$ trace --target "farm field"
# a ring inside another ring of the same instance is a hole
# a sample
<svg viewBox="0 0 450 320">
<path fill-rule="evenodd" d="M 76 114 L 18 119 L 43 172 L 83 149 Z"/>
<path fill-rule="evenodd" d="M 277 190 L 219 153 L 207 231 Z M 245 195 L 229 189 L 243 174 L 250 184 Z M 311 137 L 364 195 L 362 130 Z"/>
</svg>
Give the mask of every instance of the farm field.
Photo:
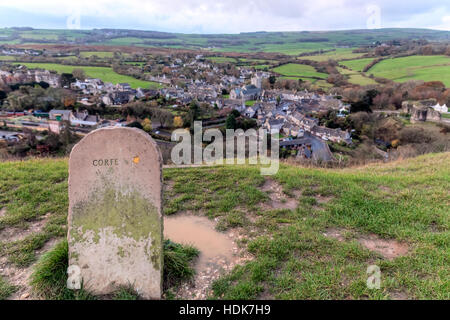
<svg viewBox="0 0 450 320">
<path fill-rule="evenodd" d="M 328 76 L 328 74 L 324 73 L 317 72 L 314 67 L 307 65 L 290 63 L 272 69 L 272 71 L 280 74 L 284 76 L 293 77 L 315 78 L 326 79 Z"/>
<path fill-rule="evenodd" d="M 90 57 L 95 55 L 96 56 L 100 58 L 111 58 L 114 56 L 114 52 L 104 51 L 83 51 L 85 52 L 80 52 L 80 56 L 84 58 Z"/>
<path fill-rule="evenodd" d="M 125 61 L 124 64 L 130 65 L 137 66 L 141 67 L 146 64 L 146 62 L 138 61 Z"/>
<path fill-rule="evenodd" d="M 239 58 L 239 61 L 242 62 L 247 63 L 245 62 L 252 63 L 272 63 L 277 62 L 276 60 L 260 59 L 243 58 Z"/>
<path fill-rule="evenodd" d="M 0 61 L 11 61 L 15 60 L 17 56 L 1 55 L 0 56 Z"/>
<path fill-rule="evenodd" d="M 340 64 L 345 66 L 355 71 L 362 72 L 362 71 L 364 68 L 366 66 L 374 60 L 374 58 L 361 58 L 363 59 L 358 59 L 345 61 L 341 61 Z"/>
<path fill-rule="evenodd" d="M 200 216 L 217 220 L 217 230 L 240 233 L 238 245 L 251 256 L 212 283 L 212 291 L 208 299 L 397 299 L 449 299 L 449 236 L 448 191 L 450 163 L 448 153 L 423 155 L 417 158 L 345 169 L 333 169 L 298 167 L 282 164 L 278 173 L 269 179 L 260 175 L 259 167 L 246 165 L 197 168 L 172 168 L 163 170 L 165 187 L 164 200 L 164 216 L 177 217 L 188 209 Z M 0 200 L 3 214 L 0 218 L 0 232 L 15 232 L 22 236 L 11 242 L 0 237 L 0 258 L 17 273 L 38 271 L 45 252 L 56 252 L 59 241 L 65 238 L 68 206 L 67 178 L 68 170 L 67 159 L 35 160 L 0 162 Z M 48 274 L 38 282 L 47 299 L 74 299 L 74 296 L 60 296 L 65 289 L 67 277 L 66 266 L 58 267 L 57 263 L 67 261 L 67 252 L 62 258 L 46 266 L 52 270 L 62 270 L 57 277 Z M 13 278 L 2 275 L 0 279 L 0 298 L 6 298 L 16 291 L 37 294 L 25 280 L 18 284 Z M 382 278 L 380 290 L 368 289 L 366 285 L 368 265 L 376 265 L 381 269 Z M 279 208 L 271 206 L 273 194 L 263 188 L 267 183 L 279 189 L 280 197 L 296 206 Z M 385 251 L 367 244 L 372 243 L 393 243 L 403 249 L 399 255 L 389 256 Z"/>
<path fill-rule="evenodd" d="M 55 57 L 59 60 L 77 60 L 78 58 L 77 56 L 73 55 L 71 56 L 69 56 Z"/>
<path fill-rule="evenodd" d="M 319 62 L 324 61 L 331 59 L 338 61 L 345 59 L 354 59 L 359 57 L 363 55 L 363 53 L 352 53 L 353 49 L 338 49 L 340 48 L 336 49 L 336 50 L 319 54 L 308 56 L 301 56 L 297 58 L 299 59 L 303 59 L 317 61 Z"/>
<path fill-rule="evenodd" d="M 370 69 L 367 73 L 370 73 L 377 77 L 384 77 L 395 81 L 402 82 L 410 80 L 437 81 L 441 81 L 448 87 L 450 87 L 450 57 L 446 56 L 412 56 L 382 60 Z"/>
<path fill-rule="evenodd" d="M 353 84 L 356 84 L 364 86 L 365 85 L 376 84 L 376 81 L 368 77 L 367 77 L 360 73 L 355 71 L 346 69 L 341 67 L 337 67 L 337 70 L 343 75 L 347 76 L 348 77 L 347 81 Z"/>
<path fill-rule="evenodd" d="M 29 68 L 40 68 L 55 71 L 59 73 L 71 73 L 75 69 L 83 69 L 87 76 L 94 78 L 98 78 L 105 82 L 110 82 L 114 84 L 121 83 L 129 83 L 132 88 L 159 88 L 162 86 L 155 82 L 144 81 L 142 80 L 136 79 L 130 76 L 118 74 L 111 69 L 113 68 L 105 67 L 77 66 L 63 65 L 59 64 L 43 63 L 19 63 L 26 66 Z"/>
<path fill-rule="evenodd" d="M 268 65 L 253 65 L 255 66 L 251 66 L 253 67 L 257 70 L 266 70 L 267 68 L 267 70 L 272 66 Z"/>
</svg>

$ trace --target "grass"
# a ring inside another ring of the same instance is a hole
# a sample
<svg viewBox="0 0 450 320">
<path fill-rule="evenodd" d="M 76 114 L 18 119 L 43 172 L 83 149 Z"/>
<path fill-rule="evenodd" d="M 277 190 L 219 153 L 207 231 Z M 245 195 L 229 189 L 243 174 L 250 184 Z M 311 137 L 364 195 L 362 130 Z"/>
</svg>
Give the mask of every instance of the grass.
<svg viewBox="0 0 450 320">
<path fill-rule="evenodd" d="M 270 68 L 270 65 L 255 65 L 253 66 L 256 70 L 260 70 L 269 71 L 268 69 Z"/>
<path fill-rule="evenodd" d="M 128 287 L 120 287 L 113 295 L 113 300 L 137 300 L 139 299 L 139 295 L 138 294 L 131 286 L 126 286 Z"/>
<path fill-rule="evenodd" d="M 346 76 L 348 81 L 349 82 L 353 84 L 358 84 L 363 86 L 366 85 L 376 84 L 376 81 L 362 74 L 362 73 L 351 70 L 346 69 L 341 67 L 337 67 L 337 70 L 342 74 Z"/>
<path fill-rule="evenodd" d="M 175 243 L 169 240 L 164 240 L 164 287 L 166 291 L 171 288 L 177 287 L 184 281 L 191 279 L 195 274 L 195 270 L 191 266 L 191 262 L 199 255 L 199 251 L 194 247 L 187 245 L 183 245 Z"/>
<path fill-rule="evenodd" d="M 0 61 L 12 61 L 16 59 L 18 57 L 14 56 L 4 55 L 0 55 Z"/>
<path fill-rule="evenodd" d="M 63 240 L 45 254 L 43 255 L 34 268 L 30 283 L 36 296 L 46 299 L 65 300 L 90 300 L 100 298 L 90 294 L 83 289 L 77 290 L 71 290 L 66 288 L 68 261 L 68 245 L 67 240 Z M 195 247 L 175 243 L 165 239 L 164 246 L 164 287 L 166 291 L 177 287 L 184 281 L 191 279 L 195 273 L 194 269 L 191 266 L 191 262 L 198 256 L 199 252 Z M 116 300 L 137 300 L 139 297 L 130 285 L 125 287 L 118 287 L 116 291 L 110 295 Z M 0 293 L 4 291 L 0 281 Z"/>
<path fill-rule="evenodd" d="M 442 81 L 448 88 L 450 85 L 450 57 L 446 56 L 424 56 L 419 55 L 415 56 L 411 56 L 398 58 L 386 59 L 378 63 L 367 72 L 377 77 L 381 77 L 400 82 L 411 80 L 436 81 Z"/>
<path fill-rule="evenodd" d="M 171 188 L 164 193 L 164 210 L 166 215 L 188 210 L 219 220 L 221 230 L 240 227 L 246 236 L 237 243 L 253 255 L 253 259 L 238 266 L 214 283 L 212 298 L 237 299 L 269 298 L 282 299 L 390 299 L 399 291 L 411 299 L 450 299 L 450 275 L 447 268 L 450 263 L 450 223 L 448 189 L 450 182 L 450 153 L 431 154 L 396 162 L 343 169 L 327 169 L 307 168 L 282 165 L 276 175 L 269 177 L 280 185 L 285 195 L 295 197 L 299 206 L 295 210 L 266 208 L 270 196 L 260 189 L 266 180 L 257 166 L 227 166 L 163 170 L 164 182 L 170 182 Z M 0 218 L 0 228 L 18 227 L 24 230 L 43 215 L 50 213 L 43 230 L 31 232 L 22 241 L 0 243 L 0 257 L 6 257 L 11 264 L 18 267 L 28 266 L 34 262 L 38 251 L 51 239 L 63 237 L 66 233 L 67 191 L 67 159 L 47 159 L 0 163 L 0 207 L 6 208 L 6 214 Z M 48 292 L 48 298 L 92 298 L 85 294 L 70 296 L 61 289 L 65 275 L 66 247 L 60 244 L 45 255 L 33 268 L 34 286 Z M 193 274 L 187 267 L 194 258 L 194 250 L 165 242 L 165 259 L 166 269 L 172 279 L 180 279 Z M 360 245 L 357 238 L 369 235 L 396 240 L 409 245 L 408 254 L 389 261 Z M 367 267 L 374 264 L 380 267 L 382 277 L 380 290 L 366 288 Z M 323 235 L 330 228 L 342 229 L 346 240 L 339 241 Z M 320 202 L 326 196 L 329 202 Z M 118 296 L 125 298 L 124 291 Z"/>
<path fill-rule="evenodd" d="M 59 73 L 72 73 L 74 69 L 83 69 L 85 73 L 88 77 L 96 78 L 100 78 L 103 82 L 110 82 L 114 84 L 121 83 L 129 83 L 132 88 L 159 88 L 162 86 L 155 82 L 145 81 L 134 78 L 130 76 L 124 75 L 119 74 L 115 72 L 109 67 L 76 66 L 48 63 L 19 63 L 26 66 L 29 68 L 40 68 L 55 71 Z"/>
<path fill-rule="evenodd" d="M 68 254 L 68 244 L 66 239 L 57 244 L 54 248 L 42 256 L 40 260 L 34 268 L 30 283 L 35 294 L 40 297 L 45 299 L 66 300 L 78 300 L 93 299 L 95 298 L 82 289 L 77 291 L 68 289 L 66 284 L 67 282 Z"/>
<path fill-rule="evenodd" d="M 331 59 L 338 61 L 345 59 L 354 59 L 359 57 L 363 55 L 363 53 L 355 53 L 351 52 L 355 49 L 349 48 L 351 49 L 342 49 L 338 48 L 336 50 L 319 54 L 308 56 L 303 56 L 299 57 L 299 59 L 303 59 L 317 61 L 319 62 L 324 61 Z"/>
<path fill-rule="evenodd" d="M 283 165 L 277 175 L 272 178 L 281 184 L 285 193 L 290 194 L 295 190 L 303 191 L 299 199 L 299 208 L 295 210 L 262 210 L 260 204 L 267 200 L 267 195 L 258 188 L 264 181 L 256 167 L 235 167 L 186 169 L 181 176 L 180 171 L 173 169 L 165 171 L 165 178 L 172 181 L 173 189 L 167 196 L 168 202 L 166 209 L 168 214 L 173 214 L 181 210 L 198 210 L 210 217 L 227 217 L 243 211 L 245 216 L 239 220 L 248 237 L 245 245 L 254 256 L 254 260 L 236 268 L 228 275 L 219 279 L 213 286 L 215 298 L 232 299 L 252 299 L 262 297 L 282 299 L 390 299 L 395 292 L 404 292 L 410 299 L 449 299 L 450 276 L 447 271 L 449 260 L 449 233 L 448 186 L 450 181 L 449 154 L 436 154 L 401 162 L 342 170 L 297 168 Z M 350 234 L 375 234 L 382 238 L 395 239 L 409 244 L 410 252 L 405 256 L 390 261 L 364 248 L 353 238 L 343 242 L 325 237 L 323 233 L 330 227 L 347 229 Z M 382 273 L 382 286 L 380 290 L 369 290 L 365 284 L 367 279 L 366 270 L 370 264 L 379 265 Z M 319 196 L 333 197 L 329 203 L 324 204 L 318 203 Z M 256 216 L 255 222 L 251 222 L 246 216 Z"/>
<path fill-rule="evenodd" d="M 316 78 L 325 79 L 329 76 L 325 73 L 321 73 L 316 71 L 312 66 L 300 64 L 289 63 L 272 69 L 272 71 L 273 71 L 280 74 L 284 76 L 293 77 L 297 77 Z"/>
<path fill-rule="evenodd" d="M 35 222 L 43 218 L 48 213 L 52 213 L 46 224 L 42 229 L 28 235 L 23 239 L 11 242 L 0 242 L 0 255 L 6 255 L 9 261 L 17 266 L 25 267 L 33 263 L 36 258 L 35 251 L 41 249 L 46 242 L 53 237 L 58 237 L 66 235 L 66 216 L 68 203 L 67 190 L 67 165 L 65 161 L 55 161 L 49 160 L 43 161 L 32 160 L 25 162 L 6 162 L 0 164 L 0 205 L 6 209 L 7 214 L 0 218 L 0 231 L 7 227 L 15 227 L 25 231 Z M 45 188 L 41 187 L 44 180 Z"/>
<path fill-rule="evenodd" d="M 80 56 L 84 58 L 88 58 L 92 56 L 96 56 L 100 58 L 111 58 L 114 56 L 114 52 L 106 51 L 82 51 L 84 52 L 80 52 Z"/>
<path fill-rule="evenodd" d="M 146 63 L 147 62 L 133 61 L 127 61 L 125 62 L 124 63 L 124 64 L 136 66 L 141 67 L 145 65 Z"/>
<path fill-rule="evenodd" d="M 7 298 L 16 291 L 16 287 L 8 283 L 5 279 L 0 276 L 0 300 L 4 300 Z"/>
<path fill-rule="evenodd" d="M 340 62 L 340 64 L 345 66 L 355 71 L 362 72 L 364 68 L 365 67 L 375 59 L 373 58 L 361 58 L 363 59 L 358 59 L 343 61 Z"/>
</svg>

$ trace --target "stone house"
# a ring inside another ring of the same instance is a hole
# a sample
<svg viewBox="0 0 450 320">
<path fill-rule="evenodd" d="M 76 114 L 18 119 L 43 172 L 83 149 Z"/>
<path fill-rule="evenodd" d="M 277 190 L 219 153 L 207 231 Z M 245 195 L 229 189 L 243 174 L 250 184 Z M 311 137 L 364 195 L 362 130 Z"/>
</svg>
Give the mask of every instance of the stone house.
<svg viewBox="0 0 450 320">
<path fill-rule="evenodd" d="M 267 120 L 266 121 L 265 126 L 271 134 L 281 132 L 281 130 L 285 122 L 285 120 L 283 119 L 269 119 Z"/>
<path fill-rule="evenodd" d="M 240 88 L 234 88 L 230 93 L 230 99 L 241 99 L 245 101 L 254 100 L 259 100 L 261 96 L 261 89 L 253 85 L 248 85 Z"/>
<path fill-rule="evenodd" d="M 432 107 L 436 105 L 436 100 L 432 99 L 416 101 L 402 101 L 402 111 L 407 114 L 411 115 L 411 122 L 436 121 L 441 121 L 441 114 Z"/>
<path fill-rule="evenodd" d="M 340 142 L 351 143 L 351 136 L 349 132 L 341 130 L 342 129 L 334 129 L 320 126 L 316 126 L 312 128 L 311 133 L 323 139 L 324 140 L 331 140 L 329 141 L 340 143 Z"/>
</svg>

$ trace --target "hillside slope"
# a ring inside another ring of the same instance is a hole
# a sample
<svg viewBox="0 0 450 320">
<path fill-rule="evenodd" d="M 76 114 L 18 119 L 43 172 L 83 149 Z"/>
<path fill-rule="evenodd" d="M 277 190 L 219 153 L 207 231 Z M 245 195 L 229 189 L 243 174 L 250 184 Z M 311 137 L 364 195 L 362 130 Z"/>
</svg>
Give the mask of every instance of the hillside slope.
<svg viewBox="0 0 450 320">
<path fill-rule="evenodd" d="M 177 169 L 165 169 L 165 214 L 170 215 L 191 213 L 215 218 L 218 230 L 233 230 L 241 236 L 237 243 L 252 256 L 251 260 L 237 267 L 212 284 L 214 298 L 243 299 L 273 298 L 280 299 L 384 299 L 406 298 L 415 299 L 450 299 L 450 293 L 450 218 L 449 209 L 450 153 L 428 155 L 392 163 L 345 169 L 312 169 L 283 165 L 275 177 L 262 177 L 257 167 L 235 166 Z M 67 160 L 47 159 L 0 163 L 0 297 L 20 298 L 29 291 L 27 280 L 38 257 L 66 235 L 67 189 Z M 381 270 L 381 289 L 368 289 L 366 285 L 368 265 L 377 265 Z"/>
<path fill-rule="evenodd" d="M 2 28 L 0 32 L 0 44 L 79 44 L 123 46 L 168 47 L 174 48 L 197 49 L 211 49 L 215 51 L 246 52 L 260 51 L 265 52 L 278 52 L 286 54 L 296 54 L 307 51 L 314 51 L 320 49 L 330 49 L 336 46 L 348 46 L 352 47 L 370 44 L 377 41 L 385 41 L 403 39 L 426 39 L 430 41 L 448 41 L 450 37 L 450 32 L 438 30 L 410 28 L 392 28 L 328 31 L 271 32 L 254 32 L 234 34 L 193 34 L 171 33 L 152 31 L 114 29 L 70 30 L 19 28 Z"/>
</svg>

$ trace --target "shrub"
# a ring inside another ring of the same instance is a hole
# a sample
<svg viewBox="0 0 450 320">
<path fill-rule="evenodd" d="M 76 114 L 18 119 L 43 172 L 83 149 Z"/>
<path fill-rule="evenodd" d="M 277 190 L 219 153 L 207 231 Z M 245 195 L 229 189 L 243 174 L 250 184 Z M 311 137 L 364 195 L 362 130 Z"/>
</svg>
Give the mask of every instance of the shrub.
<svg viewBox="0 0 450 320">
<path fill-rule="evenodd" d="M 428 136 L 422 128 L 407 127 L 407 128 L 402 129 L 400 132 L 400 140 L 402 144 L 411 143 L 427 143 L 431 141 L 433 139 L 429 136 Z"/>
</svg>

